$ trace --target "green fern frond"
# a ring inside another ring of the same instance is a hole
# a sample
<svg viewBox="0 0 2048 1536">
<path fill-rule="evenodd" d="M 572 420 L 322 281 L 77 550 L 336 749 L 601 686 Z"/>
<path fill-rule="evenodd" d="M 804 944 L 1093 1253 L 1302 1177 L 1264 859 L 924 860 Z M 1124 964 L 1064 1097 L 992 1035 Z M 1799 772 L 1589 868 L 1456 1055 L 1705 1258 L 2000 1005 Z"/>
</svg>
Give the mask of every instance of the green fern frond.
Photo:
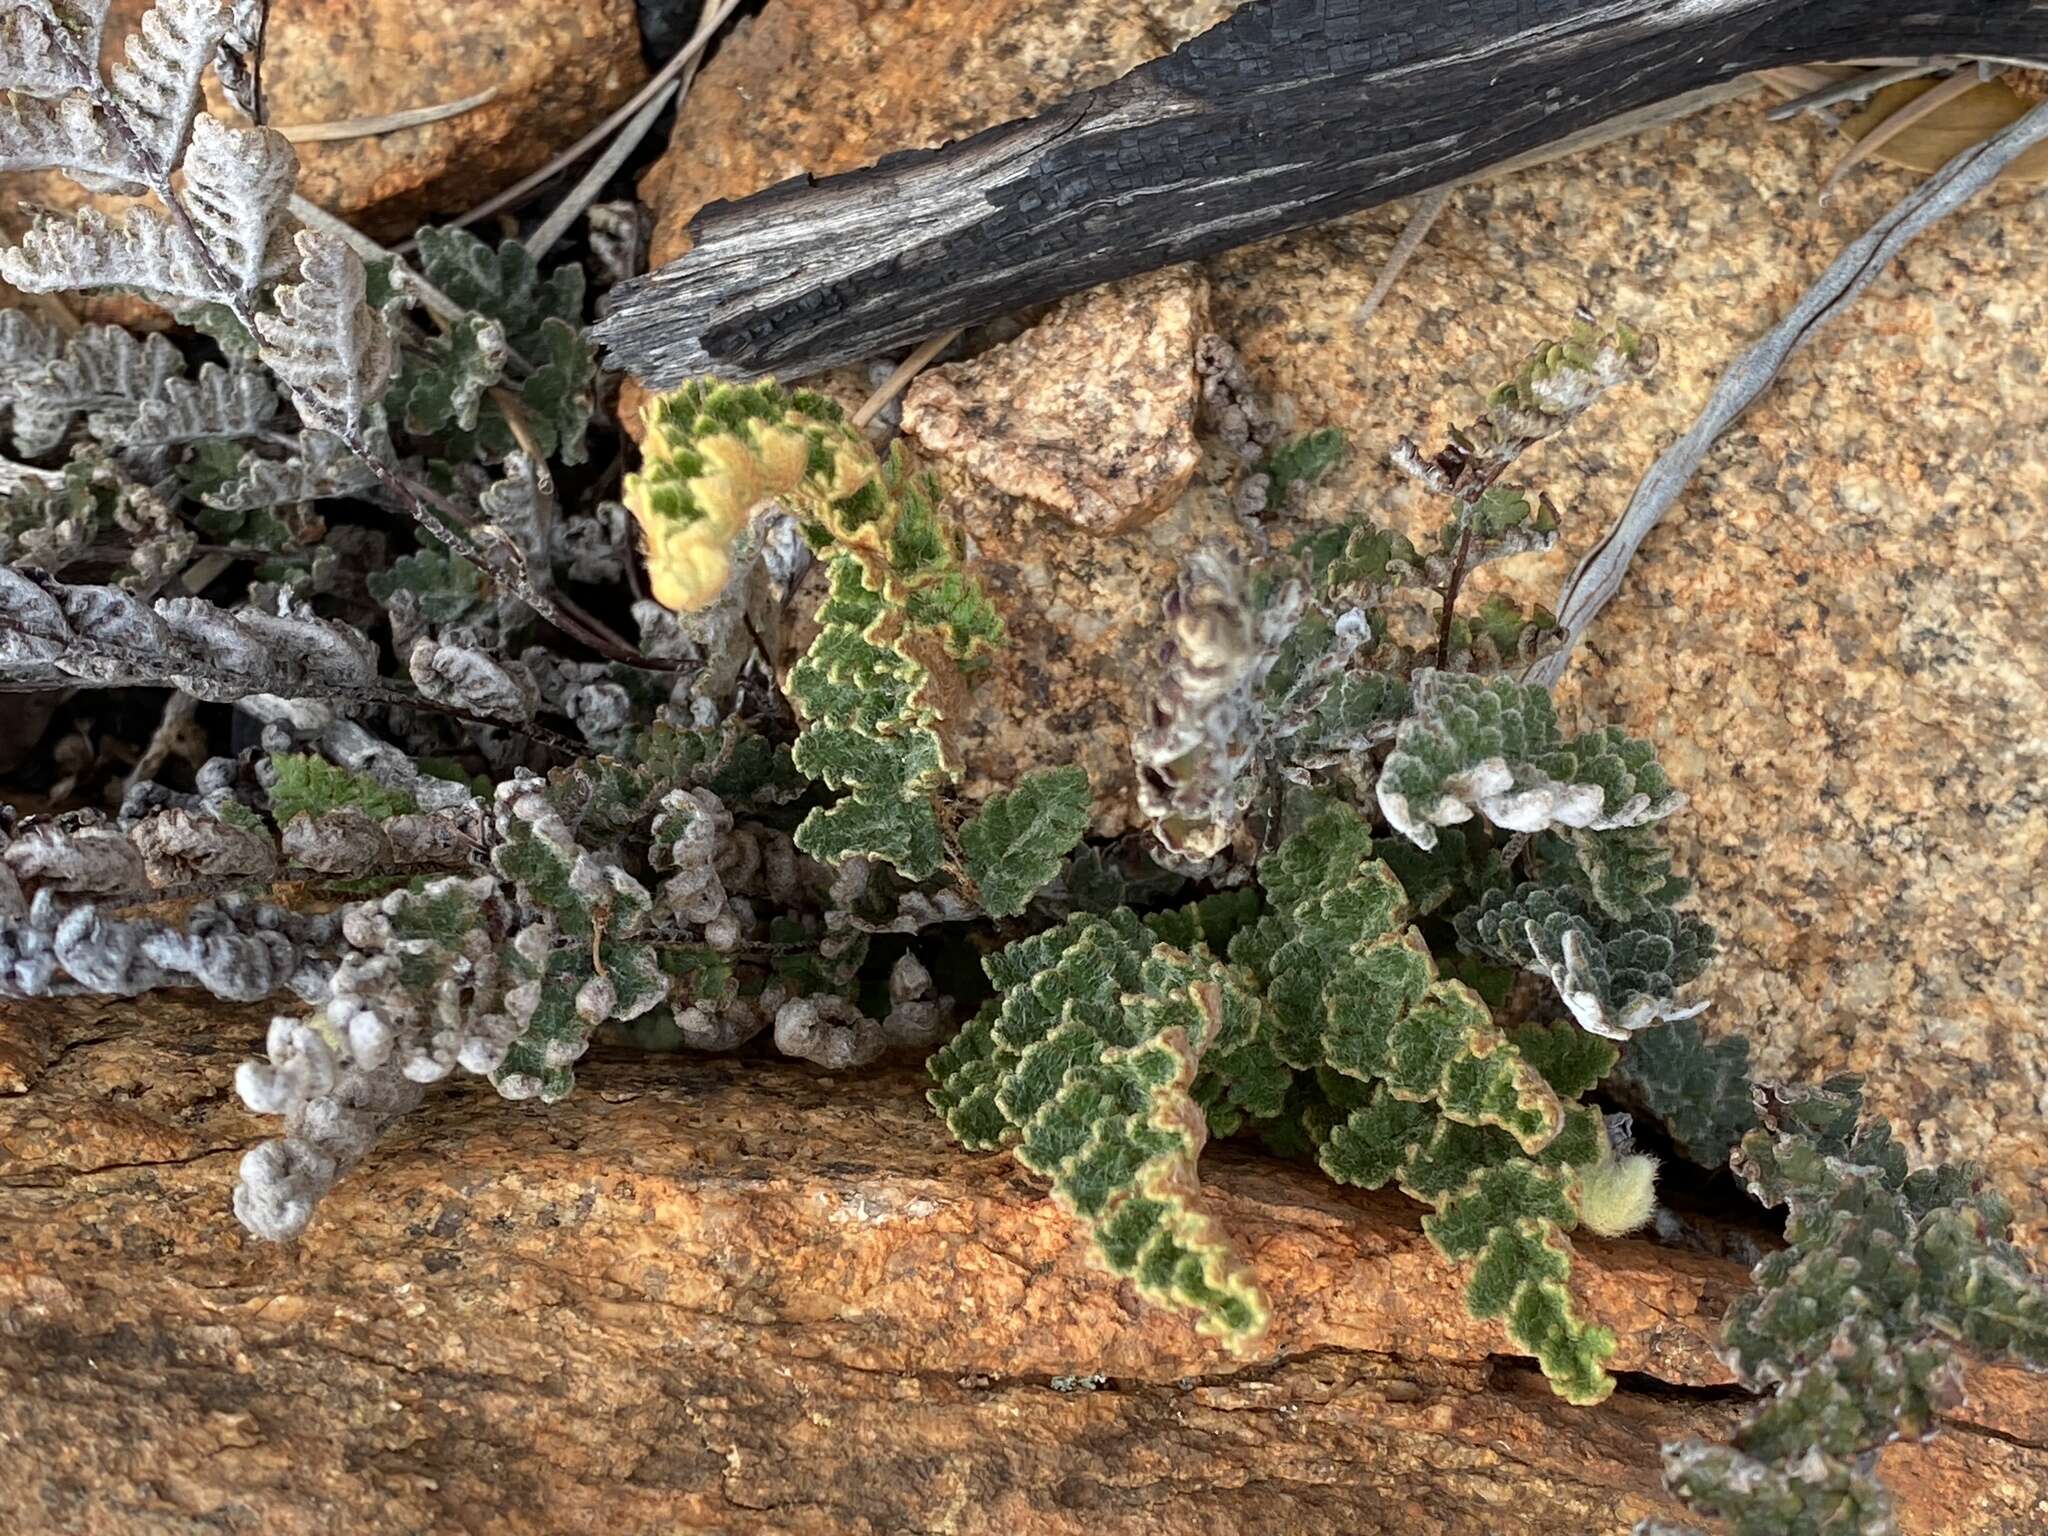
<svg viewBox="0 0 2048 1536">
<path fill-rule="evenodd" d="M 1417 681 L 1416 714 L 1404 723 L 1378 781 L 1377 800 L 1390 825 L 1423 849 L 1434 845 L 1439 827 L 1469 821 L 1476 813 L 1505 830 L 1522 832 L 1630 827 L 1668 817 L 1685 803 L 1657 765 L 1653 748 L 1610 727 L 1567 741 L 1559 727 L 1547 691 L 1502 677 L 1487 679 L 1433 671 Z"/>
<path fill-rule="evenodd" d="M 1244 976 L 1199 948 L 1191 953 L 1161 942 L 1128 910 L 1103 917 L 1084 915 L 990 957 L 986 967 L 1002 998 L 932 1060 L 934 1104 L 968 1145 L 1011 1144 L 1021 1164 L 1050 1179 L 1055 1199 L 1087 1225 L 1100 1258 L 1152 1300 L 1193 1311 L 1199 1327 L 1242 1351 L 1263 1333 L 1269 1316 L 1265 1298 L 1202 1200 L 1195 1163 L 1210 1132 L 1195 1087 L 1209 1060 L 1240 1057 L 1259 1026 L 1259 1005 Z"/>
</svg>

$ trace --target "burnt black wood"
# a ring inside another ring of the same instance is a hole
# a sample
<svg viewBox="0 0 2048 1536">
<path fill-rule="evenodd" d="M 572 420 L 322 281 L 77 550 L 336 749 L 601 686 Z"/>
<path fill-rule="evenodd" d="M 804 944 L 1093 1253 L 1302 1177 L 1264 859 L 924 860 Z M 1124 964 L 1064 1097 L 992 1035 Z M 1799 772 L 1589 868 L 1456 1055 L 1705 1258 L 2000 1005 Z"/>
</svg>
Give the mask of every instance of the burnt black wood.
<svg viewBox="0 0 2048 1536">
<path fill-rule="evenodd" d="M 1762 67 L 1858 57 L 1945 54 L 2048 59 L 2048 0 L 1254 0 L 1207 33 L 1110 85 L 941 149 L 893 154 L 869 169 L 824 179 L 798 177 L 742 201 L 711 204 L 691 224 L 691 252 L 618 290 L 596 333 L 612 363 L 658 388 L 707 371 L 729 377 L 800 376 L 1133 273 L 1204 256 L 1469 176 L 1625 114 Z"/>
</svg>

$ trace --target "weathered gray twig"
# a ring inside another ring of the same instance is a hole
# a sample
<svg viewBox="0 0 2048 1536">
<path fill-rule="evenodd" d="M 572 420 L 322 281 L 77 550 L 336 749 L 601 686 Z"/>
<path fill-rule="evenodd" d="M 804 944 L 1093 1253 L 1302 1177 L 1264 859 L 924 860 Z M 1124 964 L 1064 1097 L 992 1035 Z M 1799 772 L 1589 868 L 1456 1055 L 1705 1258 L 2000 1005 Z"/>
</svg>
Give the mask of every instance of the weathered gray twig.
<svg viewBox="0 0 2048 1536">
<path fill-rule="evenodd" d="M 1393 288 L 1400 275 L 1435 225 L 1447 205 L 1454 187 L 1440 187 L 1425 194 L 1420 198 L 1401 234 L 1397 239 L 1375 284 L 1353 318 L 1353 329 L 1361 334 Z"/>
<path fill-rule="evenodd" d="M 1863 72 L 1846 79 L 1832 82 L 1782 103 L 1765 113 L 1770 121 L 1783 121 L 1843 103 L 1861 102 L 1885 87 L 1957 67 L 1962 61 L 1953 58 L 1937 57 L 1918 62 Z"/>
<path fill-rule="evenodd" d="M 494 86 L 459 100 L 380 115 L 293 125 L 270 125 L 294 144 L 343 141 L 375 136 L 449 119 L 488 103 L 499 93 Z"/>
<path fill-rule="evenodd" d="M 1991 139 L 1958 155 L 1840 254 L 1782 321 L 1730 366 L 1691 429 L 1650 467 L 1614 529 L 1580 561 L 1562 589 L 1556 612 L 1566 635 L 1563 647 L 1531 669 L 1528 680 L 1551 687 L 1561 675 L 1580 637 L 1618 591 L 1637 550 L 1684 490 L 1716 441 L 1770 385 L 1789 359 L 1829 321 L 1846 309 L 1915 237 L 1987 187 L 2021 152 L 2048 137 L 2048 103 L 2043 103 Z"/>
</svg>

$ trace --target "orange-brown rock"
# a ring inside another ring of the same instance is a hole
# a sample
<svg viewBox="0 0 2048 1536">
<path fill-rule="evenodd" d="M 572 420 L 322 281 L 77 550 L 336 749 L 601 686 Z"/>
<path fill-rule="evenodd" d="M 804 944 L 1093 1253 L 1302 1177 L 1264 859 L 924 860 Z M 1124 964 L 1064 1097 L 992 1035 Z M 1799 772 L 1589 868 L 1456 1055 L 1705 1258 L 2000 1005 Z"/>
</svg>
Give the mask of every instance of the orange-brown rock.
<svg viewBox="0 0 2048 1536">
<path fill-rule="evenodd" d="M 1018 338 L 920 376 L 904 399 L 903 431 L 931 453 L 960 464 L 995 489 L 1048 508 L 1089 534 L 1117 534 L 1147 523 L 1165 511 L 1188 485 L 1201 455 L 1194 434 L 1199 390 L 1194 353 L 1207 325 L 1206 285 L 1195 269 L 1179 267 L 1128 279 L 1066 299 Z"/>
<path fill-rule="evenodd" d="M 381 239 L 409 235 L 418 224 L 461 212 L 538 167 L 604 116 L 645 79 L 632 0 L 567 0 L 511 8 L 484 0 L 431 0 L 423 6 L 388 0 L 272 0 L 266 29 L 262 76 L 268 120 L 282 130 L 437 106 L 494 90 L 492 99 L 449 119 L 372 136 L 299 144 L 301 193 Z M 87 195 L 59 175 L 0 176 L 0 235 L 17 236 L 24 221 L 19 202 L 74 207 Z M 114 55 L 148 6 L 145 0 L 114 0 L 106 32 Z M 234 117 L 209 74 L 209 101 L 223 116 Z"/>
<path fill-rule="evenodd" d="M 1569 1409 L 1456 1302 L 1455 1271 L 1429 1249 L 1410 1204 L 1339 1190 L 1307 1172 L 1220 1149 L 1204 1162 L 1217 1201 L 1274 1294 L 1276 1325 L 1263 1359 L 1237 1363 L 1091 1265 L 1068 1224 L 1007 1156 L 968 1156 L 949 1144 L 910 1069 L 838 1078 L 775 1063 L 676 1058 L 589 1062 L 573 1098 L 547 1110 L 504 1104 L 477 1087 L 437 1095 L 329 1198 L 304 1241 L 285 1249 L 246 1239 L 227 1210 L 237 1156 L 264 1129 L 231 1100 L 231 1066 L 259 1042 L 265 1014 L 174 997 L 0 1011 L 0 1031 L 25 1057 L 29 1091 L 0 1098 L 0 1460 L 10 1536 L 309 1536 L 468 1531 L 538 1536 L 672 1532 L 1432 1533 L 1619 1532 L 1643 1514 L 1673 1512 L 1657 1483 L 1659 1441 L 1725 1429 L 1739 1409 L 1709 1348 L 1710 1322 L 1744 1281 L 1739 1267 L 1631 1241 L 1581 1243 L 1580 1302 L 1620 1334 L 1621 1390 L 1599 1409 Z M 1908 1531 L 1963 1536 L 2030 1529 L 2048 1492 L 2048 1393 L 2017 1372 L 1979 1371 L 1970 1409 L 1931 1444 L 1886 1452 Z"/>
</svg>

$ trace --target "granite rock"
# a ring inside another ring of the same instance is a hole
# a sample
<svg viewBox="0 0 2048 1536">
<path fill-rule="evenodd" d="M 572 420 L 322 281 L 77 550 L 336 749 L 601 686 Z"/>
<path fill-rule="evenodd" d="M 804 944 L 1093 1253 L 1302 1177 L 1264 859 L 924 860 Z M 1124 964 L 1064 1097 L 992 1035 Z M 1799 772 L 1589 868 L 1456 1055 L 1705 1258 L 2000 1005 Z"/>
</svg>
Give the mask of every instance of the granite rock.
<svg viewBox="0 0 2048 1536">
<path fill-rule="evenodd" d="M 1572 667 L 1561 698 L 1582 720 L 1609 719 L 1652 740 L 1694 806 L 1669 825 L 1725 946 L 1705 985 L 1711 1027 L 1750 1033 L 1761 1073 L 1797 1079 L 1848 1068 L 1870 1076 L 1869 1096 L 1920 1157 L 1978 1157 L 2019 1204 L 2024 1237 L 2048 1240 L 2048 745 L 2048 575 L 2030 553 L 2048 514 L 2048 201 L 2005 185 L 1924 236 L 1843 320 L 1819 336 L 1713 455 Z M 1664 366 L 1524 462 L 1567 512 L 1560 550 L 1481 574 L 1545 602 L 1625 501 L 1638 475 L 1688 426 L 1724 366 L 1784 312 L 1827 262 L 1913 184 L 1902 170 L 1861 168 L 1825 203 L 1815 194 L 1844 144 L 1821 123 L 1764 121 L 1761 101 L 1738 101 L 1670 126 L 1463 189 L 1364 332 L 1353 323 L 1409 211 L 1381 209 L 1208 261 L 1213 324 L 1243 352 L 1261 389 L 1304 427 L 1339 425 L 1352 443 L 1351 467 L 1309 495 L 1304 520 L 1365 510 L 1414 533 L 1438 515 L 1381 457 L 1404 432 L 1426 443 L 1473 414 L 1526 345 L 1563 327 L 1579 302 L 1660 335 Z M 932 70 L 912 47 L 958 7 L 932 0 L 897 7 L 778 0 L 710 70 L 648 192 L 663 217 L 657 257 L 673 255 L 694 208 L 806 168 L 830 172 L 1019 113 L 1165 47 L 1228 9 L 1113 4 L 1064 20 L 1028 4 L 952 33 Z M 1134 825 L 1123 745 L 1141 706 L 1160 595 L 1193 540 L 1228 530 L 1211 457 L 1175 512 L 1123 539 L 1081 541 L 965 472 L 949 477 L 949 504 L 976 542 L 1020 646 L 979 695 L 981 786 L 1047 762 L 1083 761 L 1096 781 L 1098 832 Z M 800 60 L 804 77 L 834 82 L 831 110 L 757 109 Z M 1080 47 L 1083 36 L 1129 39 L 1121 54 Z"/>
<path fill-rule="evenodd" d="M 840 1079 L 783 1062 L 588 1057 L 575 1096 L 546 1109 L 502 1103 L 477 1083 L 437 1093 L 327 1198 L 306 1237 L 287 1247 L 249 1240 L 228 1211 L 238 1157 L 267 1130 L 226 1091 L 234 1062 L 261 1041 L 264 1013 L 168 994 L 141 1003 L 8 1006 L 0 1035 L 33 1016 L 40 1067 L 27 1095 L 0 1093 L 0 1467 L 17 1536 L 314 1536 L 488 1529 L 516 1536 L 941 1532 L 1193 1536 L 1252 1530 L 1458 1536 L 1553 1528 L 1607 1532 L 1677 1510 L 1659 1489 L 1656 1446 L 1683 1433 L 1724 1434 L 1740 1409 L 1710 1348 L 1713 1321 L 1745 1281 L 1738 1265 L 1630 1240 L 1582 1240 L 1573 1280 L 1584 1307 L 1617 1330 L 1621 1389 L 1595 1410 L 1566 1407 L 1457 1301 L 1456 1276 L 1420 1233 L 1419 1207 L 1222 1147 L 1203 1159 L 1214 1201 L 1274 1290 L 1276 1325 L 1263 1358 L 1240 1363 L 1094 1266 L 1068 1220 L 1007 1155 L 971 1156 L 949 1142 L 912 1071 Z M 1970 1377 L 1971 1402 L 1932 1442 L 1884 1452 L 1906 1533 L 1980 1536 L 2028 1528 L 2048 1490 L 2048 1404 L 2037 1376 L 1987 1367 Z"/>
<path fill-rule="evenodd" d="M 406 237 L 421 223 L 458 214 L 543 164 L 628 96 L 645 78 L 632 0 L 570 0 L 511 8 L 478 0 L 432 0 L 424 6 L 384 0 L 272 0 L 266 29 L 262 73 L 266 115 L 281 131 L 455 102 L 491 89 L 493 98 L 452 118 L 372 136 L 298 144 L 301 194 L 380 239 Z M 26 219 L 21 203 L 73 208 L 89 195 L 54 172 L 0 177 L 0 234 L 17 237 Z M 114 0 L 106 32 L 114 51 L 148 8 L 147 0 Z M 232 122 L 234 115 L 210 73 L 206 81 L 211 107 Z"/>
<path fill-rule="evenodd" d="M 926 373 L 915 381 L 903 402 L 902 431 L 931 454 L 956 462 L 989 486 L 1051 510 L 1088 534 L 1113 534 L 1136 528 L 1162 514 L 1189 484 L 1200 456 L 1194 435 L 1197 403 L 1196 348 L 1207 326 L 1207 288 L 1197 271 L 1181 266 L 1121 281 L 1068 299 L 1015 340 Z"/>
<path fill-rule="evenodd" d="M 937 466 L 942 508 L 965 534 L 972 565 L 1015 638 L 975 680 L 972 714 L 957 725 L 967 773 L 960 792 L 972 802 L 1008 788 L 1032 769 L 1075 762 L 1087 770 L 1094 795 L 1093 833 L 1110 838 L 1147 825 L 1138 807 L 1130 736 L 1149 693 L 1165 631 L 1161 607 L 1189 550 L 1211 540 L 1250 554 L 1251 534 L 1224 487 L 1218 454 L 1204 454 L 1203 472 L 1163 517 L 1117 537 L 1092 537 L 1029 500 L 1005 494 L 954 465 Z"/>
</svg>

